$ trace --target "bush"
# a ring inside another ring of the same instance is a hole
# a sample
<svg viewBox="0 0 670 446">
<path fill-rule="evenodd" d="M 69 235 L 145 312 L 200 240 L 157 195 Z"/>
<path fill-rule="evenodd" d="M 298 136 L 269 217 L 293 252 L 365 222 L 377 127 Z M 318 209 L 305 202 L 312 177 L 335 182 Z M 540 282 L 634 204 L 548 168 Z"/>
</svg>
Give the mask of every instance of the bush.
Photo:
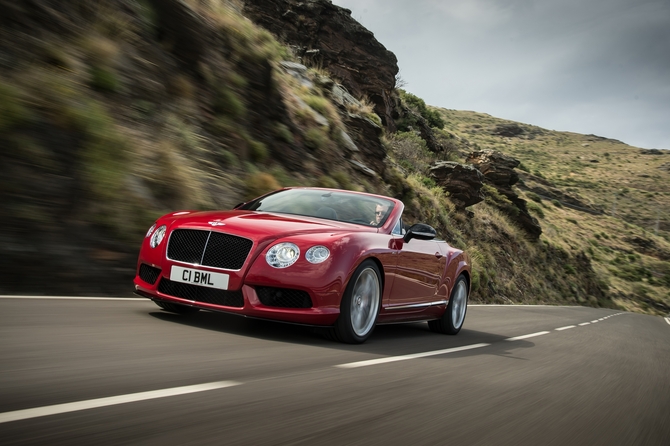
<svg viewBox="0 0 670 446">
<path fill-rule="evenodd" d="M 318 128 L 311 128 L 305 132 L 304 136 L 305 142 L 305 146 L 314 151 L 318 151 L 326 146 L 329 140 L 327 134 L 322 130 Z"/>
<path fill-rule="evenodd" d="M 540 203 L 542 202 L 542 198 L 537 194 L 531 191 L 527 192 L 526 191 L 526 196 L 533 201 Z"/>
<path fill-rule="evenodd" d="M 423 99 L 416 96 L 401 89 L 398 90 L 401 100 L 410 108 L 413 109 L 425 119 L 431 127 L 441 129 L 445 126 L 445 122 L 437 111 L 428 109 Z M 406 125 L 411 125 L 411 123 L 406 123 Z M 398 126 L 399 130 L 400 126 Z"/>
<path fill-rule="evenodd" d="M 28 116 L 28 112 L 21 102 L 17 91 L 11 86 L 0 81 L 0 132 L 4 131 L 26 120 Z"/>
<path fill-rule="evenodd" d="M 255 162 L 260 163 L 266 160 L 268 156 L 268 151 L 267 146 L 263 143 L 252 139 L 248 142 L 250 151 L 250 156 L 251 160 Z"/>
<path fill-rule="evenodd" d="M 274 133 L 277 138 L 282 141 L 292 144 L 294 141 L 293 135 L 290 130 L 285 124 L 277 122 L 274 126 Z"/>
<path fill-rule="evenodd" d="M 246 180 L 245 200 L 249 200 L 255 198 L 264 194 L 281 188 L 274 176 L 268 173 L 258 172 L 248 176 Z"/>
<path fill-rule="evenodd" d="M 541 206 L 533 202 L 528 202 L 527 205 L 528 209 L 540 218 L 543 219 L 545 218 L 545 214 Z"/>
<path fill-rule="evenodd" d="M 213 108 L 216 113 L 228 115 L 236 118 L 243 117 L 246 113 L 246 108 L 243 102 L 236 94 L 233 90 L 223 85 L 219 86 L 215 91 L 213 103 Z"/>
<path fill-rule="evenodd" d="M 119 82 L 117 76 L 111 69 L 99 66 L 93 66 L 91 69 L 91 86 L 98 91 L 109 92 L 115 92 L 118 90 Z"/>
</svg>

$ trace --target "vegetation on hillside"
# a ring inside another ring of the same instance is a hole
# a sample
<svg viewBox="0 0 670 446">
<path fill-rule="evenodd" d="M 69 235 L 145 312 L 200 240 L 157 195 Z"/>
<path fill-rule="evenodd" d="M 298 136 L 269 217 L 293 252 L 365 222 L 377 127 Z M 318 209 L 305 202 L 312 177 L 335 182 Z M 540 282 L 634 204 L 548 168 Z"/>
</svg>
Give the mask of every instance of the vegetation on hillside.
<svg viewBox="0 0 670 446">
<path fill-rule="evenodd" d="M 138 245 L 157 215 L 179 209 L 224 209 L 281 186 L 310 185 L 375 192 L 401 198 L 406 206 L 406 221 L 430 223 L 450 243 L 469 252 L 473 259 L 472 299 L 479 302 L 578 304 L 661 312 L 670 308 L 667 228 L 665 215 L 657 236 L 648 224 L 668 203 L 663 156 L 649 155 L 619 143 L 588 136 L 554 132 L 476 114 L 431 108 L 419 97 L 398 89 L 395 93 L 404 108 L 413 112 L 398 119 L 399 132 L 381 135 L 386 160 L 367 158 L 385 168 L 372 176 L 347 161 L 352 116 L 380 133 L 381 121 L 364 98 L 342 106 L 330 96 L 334 77 L 316 65 L 299 78 L 282 67 L 282 61 L 297 61 L 290 49 L 241 15 L 239 2 L 232 0 L 169 2 L 179 9 L 157 8 L 161 0 L 104 0 L 97 2 L 66 1 L 48 20 L 39 13 L 20 15 L 20 26 L 2 31 L 3 50 L 11 64 L 0 62 L 0 143 L 5 149 L 0 156 L 1 219 L 8 228 L 0 236 L 3 278 L 0 291 L 24 292 L 115 293 L 130 287 Z M 518 158 L 527 174 L 520 187 L 545 231 L 539 241 L 533 241 L 500 210 L 506 199 L 494 187 L 484 187 L 485 201 L 460 212 L 427 171 L 436 160 L 459 160 L 475 148 L 492 148 Z M 531 190 L 535 184 L 573 196 L 595 215 L 562 204 L 563 195 L 552 198 Z M 443 150 L 431 152 L 417 129 L 416 115 L 427 121 Z M 37 285 L 29 272 L 39 267 L 44 281 Z M 165 25 L 181 19 L 176 28 Z"/>
<path fill-rule="evenodd" d="M 445 121 L 445 129 L 472 148 L 498 150 L 521 160 L 522 180 L 517 187 L 528 201 L 530 211 L 538 218 L 543 228 L 542 242 L 572 253 L 584 253 L 593 266 L 599 281 L 616 304 L 630 310 L 663 313 L 670 311 L 670 187 L 669 177 L 670 152 L 635 148 L 618 141 L 597 136 L 555 131 L 496 118 L 477 112 L 437 109 Z"/>
</svg>

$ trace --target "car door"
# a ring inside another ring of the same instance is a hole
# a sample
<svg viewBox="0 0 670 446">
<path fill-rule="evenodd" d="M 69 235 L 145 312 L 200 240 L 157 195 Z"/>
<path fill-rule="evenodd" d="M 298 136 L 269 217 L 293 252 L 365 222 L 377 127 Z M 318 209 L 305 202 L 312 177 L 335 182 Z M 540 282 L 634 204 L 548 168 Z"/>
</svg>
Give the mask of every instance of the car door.
<svg viewBox="0 0 670 446">
<path fill-rule="evenodd" d="M 414 238 L 407 242 L 402 239 L 403 235 L 395 233 L 393 237 L 394 247 L 397 251 L 397 266 L 388 305 L 388 308 L 399 307 L 415 308 L 419 310 L 423 309 L 423 304 L 433 302 L 439 286 L 446 261 L 442 251 L 436 242 L 432 240 L 422 240 Z"/>
</svg>

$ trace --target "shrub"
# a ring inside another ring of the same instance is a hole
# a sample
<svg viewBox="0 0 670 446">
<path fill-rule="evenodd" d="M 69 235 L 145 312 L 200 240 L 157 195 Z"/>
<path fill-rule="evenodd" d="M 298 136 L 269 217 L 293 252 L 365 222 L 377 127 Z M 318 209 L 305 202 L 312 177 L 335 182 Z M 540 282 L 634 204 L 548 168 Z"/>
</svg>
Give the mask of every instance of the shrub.
<svg viewBox="0 0 670 446">
<path fill-rule="evenodd" d="M 550 202 L 555 206 L 561 208 L 563 207 L 561 202 L 558 200 L 554 199 Z"/>
<path fill-rule="evenodd" d="M 281 188 L 274 176 L 268 173 L 258 172 L 248 176 L 246 180 L 245 200 L 249 200 L 275 190 Z"/>
<path fill-rule="evenodd" d="M 243 117 L 246 113 L 246 108 L 243 102 L 234 91 L 224 85 L 220 85 L 215 90 L 213 102 L 213 108 L 216 113 L 228 115 L 236 118 Z"/>
<path fill-rule="evenodd" d="M 438 112 L 434 110 L 428 109 L 423 99 L 401 89 L 398 89 L 400 97 L 407 106 L 415 110 L 426 120 L 431 127 L 442 129 L 445 125 L 445 123 Z M 413 124 L 409 122 L 404 124 L 405 126 Z M 408 130 L 406 128 L 402 130 Z M 398 126 L 399 130 L 400 126 Z"/>
<path fill-rule="evenodd" d="M 260 163 L 266 160 L 268 156 L 268 151 L 267 146 L 263 143 L 256 140 L 250 139 L 252 140 L 248 141 L 250 152 L 250 156 L 251 160 L 255 162 Z"/>
<path fill-rule="evenodd" d="M 355 190 L 355 188 L 348 173 L 344 171 L 334 171 L 331 175 L 334 180 L 339 184 L 340 188 L 350 190 Z"/>
<path fill-rule="evenodd" d="M 109 92 L 116 92 L 119 86 L 119 82 L 115 73 L 109 68 L 98 66 L 93 66 L 90 71 L 91 77 L 91 86 L 98 91 Z"/>
<path fill-rule="evenodd" d="M 329 140 L 327 134 L 322 130 L 318 128 L 310 128 L 305 132 L 304 136 L 305 142 L 305 146 L 314 151 L 318 151 L 326 146 Z"/>
<path fill-rule="evenodd" d="M 533 202 L 528 202 L 527 205 L 528 209 L 540 218 L 543 219 L 545 218 L 545 214 L 541 206 Z"/>
<path fill-rule="evenodd" d="M 278 122 L 274 124 L 274 134 L 278 139 L 291 144 L 294 140 L 293 135 L 290 130 L 285 124 Z"/>
<path fill-rule="evenodd" d="M 0 81 L 0 132 L 4 131 L 22 122 L 27 119 L 28 113 L 19 98 L 18 92 L 11 86 Z"/>
<path fill-rule="evenodd" d="M 321 175 L 317 180 L 315 186 L 319 187 L 330 188 L 338 188 L 339 186 L 338 182 L 334 179 L 329 176 L 325 175 Z"/>
<path fill-rule="evenodd" d="M 526 196 L 533 201 L 540 203 L 542 202 L 542 198 L 537 194 L 531 191 L 527 192 L 526 191 Z"/>
</svg>

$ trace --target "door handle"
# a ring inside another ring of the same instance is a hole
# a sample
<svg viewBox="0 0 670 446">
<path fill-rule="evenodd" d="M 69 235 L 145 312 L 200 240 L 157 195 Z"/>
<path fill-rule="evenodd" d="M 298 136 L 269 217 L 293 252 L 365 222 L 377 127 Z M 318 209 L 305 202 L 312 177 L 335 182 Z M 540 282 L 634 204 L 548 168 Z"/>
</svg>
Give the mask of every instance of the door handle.
<svg viewBox="0 0 670 446">
<path fill-rule="evenodd" d="M 443 254 L 442 254 L 438 252 L 436 252 L 435 255 L 436 258 L 439 259 L 443 257 Z"/>
</svg>

